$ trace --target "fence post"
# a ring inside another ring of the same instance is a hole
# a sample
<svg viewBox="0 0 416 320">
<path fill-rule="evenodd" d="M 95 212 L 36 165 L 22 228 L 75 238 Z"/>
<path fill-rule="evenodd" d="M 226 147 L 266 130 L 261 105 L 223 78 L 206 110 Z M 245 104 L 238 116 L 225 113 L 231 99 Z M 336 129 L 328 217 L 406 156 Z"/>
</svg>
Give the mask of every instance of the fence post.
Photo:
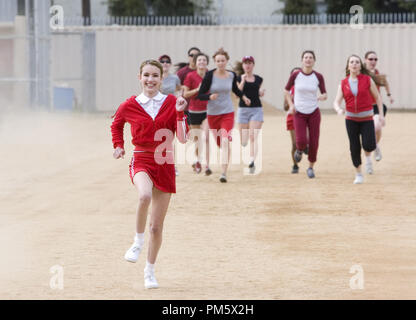
<svg viewBox="0 0 416 320">
<path fill-rule="evenodd" d="M 82 105 L 81 110 L 90 112 L 96 110 L 96 44 L 96 37 L 94 32 L 84 32 L 82 35 L 82 77 L 83 81 L 82 90 Z"/>
</svg>

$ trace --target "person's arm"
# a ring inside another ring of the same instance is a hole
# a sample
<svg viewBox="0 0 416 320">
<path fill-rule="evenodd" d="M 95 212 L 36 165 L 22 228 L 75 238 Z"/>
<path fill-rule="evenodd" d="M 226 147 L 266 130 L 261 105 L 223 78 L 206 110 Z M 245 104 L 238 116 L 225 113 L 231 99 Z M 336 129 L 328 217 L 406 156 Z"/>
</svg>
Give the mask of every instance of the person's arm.
<svg viewBox="0 0 416 320">
<path fill-rule="evenodd" d="M 285 95 L 284 100 L 283 107 L 284 111 L 288 111 L 289 109 L 289 105 L 286 100 L 286 96 Z"/>
<path fill-rule="evenodd" d="M 212 72 L 207 72 L 201 83 L 197 98 L 198 99 L 203 101 L 207 101 L 210 100 L 210 96 L 214 94 L 212 94 L 208 93 L 210 89 L 212 82 Z"/>
<path fill-rule="evenodd" d="M 240 78 L 241 78 L 241 82 L 238 82 L 238 78 L 237 81 L 237 85 L 239 90 L 242 91 L 243 91 L 245 82 L 246 80 L 246 76 L 247 78 L 246 74 L 242 74 Z"/>
<path fill-rule="evenodd" d="M 115 159 L 124 158 L 125 153 L 124 146 L 124 140 L 123 136 L 124 132 L 124 126 L 126 121 L 123 114 L 124 108 L 124 104 L 122 104 L 118 109 L 113 117 L 113 121 L 111 125 L 111 129 L 112 139 L 114 151 L 113 156 Z"/>
<path fill-rule="evenodd" d="M 189 73 L 185 79 L 183 87 L 184 91 L 185 92 L 183 94 L 184 98 L 188 99 L 192 97 L 197 94 L 198 94 L 199 90 L 199 85 L 198 87 L 191 90 L 190 88 L 193 86 L 193 82 L 191 77 Z"/>
<path fill-rule="evenodd" d="M 342 115 L 344 112 L 344 111 L 341 107 L 342 100 L 343 98 L 343 94 L 342 90 L 341 85 L 339 85 L 337 91 L 336 97 L 333 104 L 333 108 L 334 108 L 338 115 Z"/>
<path fill-rule="evenodd" d="M 371 78 L 370 80 L 371 84 L 370 85 L 370 91 L 376 102 L 378 108 L 379 114 L 379 118 L 382 126 L 386 125 L 385 124 L 385 120 L 384 118 L 383 107 L 381 97 L 379 92 L 375 83 Z"/>
<path fill-rule="evenodd" d="M 187 105 L 187 103 L 185 99 L 181 96 L 177 98 L 176 103 L 177 119 L 176 130 L 176 134 L 179 142 L 183 144 L 187 142 L 187 137 L 189 129 L 188 124 L 186 120 L 186 116 L 184 115 L 184 111 Z"/>
<path fill-rule="evenodd" d="M 288 105 L 288 109 L 290 114 L 294 114 L 295 112 L 295 107 L 293 102 L 292 99 L 291 95 L 289 91 L 285 89 L 284 92 L 286 102 Z"/>
<path fill-rule="evenodd" d="M 237 83 L 237 78 L 235 73 L 231 73 L 233 74 L 232 89 L 233 93 L 243 100 L 246 105 L 249 106 L 251 105 L 251 100 L 238 88 Z"/>
<path fill-rule="evenodd" d="M 263 83 L 263 79 L 261 77 L 257 77 L 259 78 L 259 97 L 263 97 L 265 93 L 265 89 L 263 88 L 261 88 L 261 87 Z"/>
<path fill-rule="evenodd" d="M 385 80 L 385 86 L 386 92 L 391 104 L 393 104 L 394 100 L 391 94 L 389 83 L 388 82 L 386 78 Z"/>
<path fill-rule="evenodd" d="M 318 97 L 318 101 L 325 101 L 327 99 L 327 95 L 325 86 L 325 82 L 323 76 L 319 73 L 317 73 L 318 78 L 319 82 L 319 87 L 318 85 L 321 94 Z"/>
<path fill-rule="evenodd" d="M 284 93 L 285 97 L 286 100 L 289 106 L 289 112 L 290 114 L 294 114 L 295 112 L 295 107 L 291 96 L 290 91 L 294 86 L 295 84 L 295 80 L 300 71 L 296 71 L 291 74 L 285 87 Z"/>
</svg>

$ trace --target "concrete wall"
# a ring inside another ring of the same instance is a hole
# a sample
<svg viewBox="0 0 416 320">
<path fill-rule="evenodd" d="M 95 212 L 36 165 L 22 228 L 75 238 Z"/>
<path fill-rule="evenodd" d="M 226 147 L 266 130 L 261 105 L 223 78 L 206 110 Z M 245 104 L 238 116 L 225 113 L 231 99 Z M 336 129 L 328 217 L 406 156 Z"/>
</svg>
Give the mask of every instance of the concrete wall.
<svg viewBox="0 0 416 320">
<path fill-rule="evenodd" d="M 139 64 L 145 59 L 156 58 L 165 53 L 170 55 L 174 63 L 187 61 L 187 50 L 192 46 L 199 47 L 210 56 L 220 47 L 224 47 L 231 56 L 230 67 L 244 55 L 253 55 L 256 60 L 255 72 L 263 77 L 266 90 L 265 100 L 278 108 L 282 108 L 283 90 L 292 68 L 300 65 L 300 55 L 303 50 L 310 49 L 315 51 L 317 58 L 315 69 L 324 75 L 329 99 L 321 104 L 321 108 L 331 108 L 338 84 L 343 77 L 347 58 L 352 52 L 363 56 L 367 50 L 375 50 L 379 57 L 378 66 L 382 73 L 387 74 L 395 101 L 394 108 L 416 108 L 416 95 L 413 85 L 412 77 L 416 72 L 416 65 L 412 62 L 416 54 L 416 24 L 406 24 L 382 25 L 365 25 L 363 30 L 352 29 L 347 25 L 321 25 L 207 26 L 158 26 L 154 27 L 132 26 L 92 27 L 65 28 L 66 35 L 53 35 L 52 39 L 51 70 L 53 79 L 68 78 L 78 79 L 82 75 L 82 52 L 86 50 L 83 46 L 79 36 L 74 36 L 69 33 L 88 30 L 96 33 L 96 108 L 101 111 L 114 111 L 122 101 L 140 91 L 137 75 Z M 24 64 L 26 51 L 24 44 L 14 41 L 14 45 L 2 39 L 0 73 L 5 76 L 23 77 L 26 70 L 18 64 Z M 24 35 L 22 27 L 7 25 L 0 29 L 0 34 L 17 33 Z M 75 88 L 79 99 L 82 91 L 80 80 L 65 82 Z M 4 82 L 0 87 L 3 93 L 8 91 Z M 384 89 L 382 93 L 385 102 L 387 100 Z M 61 85 L 55 81 L 51 85 Z M 212 60 L 209 67 L 214 68 Z"/>
<path fill-rule="evenodd" d="M 97 35 L 97 83 L 96 87 L 97 97 L 97 109 L 102 110 L 111 110 L 116 108 L 120 102 L 131 95 L 139 93 L 139 85 L 137 79 L 137 72 L 140 62 L 146 59 L 155 58 L 165 53 L 169 54 L 175 63 L 187 60 L 186 52 L 190 46 L 197 46 L 211 56 L 219 47 L 224 47 L 231 56 L 230 65 L 245 55 L 253 55 L 256 60 L 255 72 L 263 77 L 266 90 L 265 100 L 278 108 L 282 108 L 283 90 L 292 68 L 300 65 L 300 55 L 303 50 L 310 49 L 315 51 L 317 58 L 315 69 L 324 75 L 329 99 L 321 104 L 321 108 L 331 108 L 338 84 L 343 79 L 347 56 L 353 53 L 363 56 L 367 50 L 375 50 L 379 57 L 378 65 L 381 72 L 387 74 L 393 96 L 396 101 L 393 108 L 416 108 L 416 94 L 412 88 L 412 76 L 416 71 L 416 65 L 412 62 L 416 54 L 416 24 L 406 24 L 382 25 L 365 25 L 364 30 L 355 30 L 346 25 L 284 25 L 262 26 L 213 26 L 207 27 L 195 26 L 119 27 L 95 28 Z M 387 100 L 383 89 L 383 98 Z M 209 67 L 213 67 L 212 61 Z"/>
</svg>

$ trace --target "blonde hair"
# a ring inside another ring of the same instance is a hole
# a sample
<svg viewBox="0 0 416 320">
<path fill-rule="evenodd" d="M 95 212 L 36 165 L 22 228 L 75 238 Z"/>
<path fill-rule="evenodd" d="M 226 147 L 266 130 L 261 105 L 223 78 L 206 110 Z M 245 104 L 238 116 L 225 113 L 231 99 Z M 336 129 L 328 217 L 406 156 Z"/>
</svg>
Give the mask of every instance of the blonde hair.
<svg viewBox="0 0 416 320">
<path fill-rule="evenodd" d="M 216 51 L 213 56 L 214 61 L 216 59 L 214 58 L 218 55 L 222 55 L 225 56 L 226 60 L 229 60 L 230 58 L 227 52 L 226 52 L 222 47 Z"/>
<path fill-rule="evenodd" d="M 141 63 L 140 68 L 139 74 L 141 75 L 143 70 L 144 66 L 149 65 L 155 66 L 156 67 L 160 70 L 160 74 L 163 75 L 163 68 L 162 64 L 159 61 L 152 59 L 148 60 L 147 60 Z"/>
</svg>

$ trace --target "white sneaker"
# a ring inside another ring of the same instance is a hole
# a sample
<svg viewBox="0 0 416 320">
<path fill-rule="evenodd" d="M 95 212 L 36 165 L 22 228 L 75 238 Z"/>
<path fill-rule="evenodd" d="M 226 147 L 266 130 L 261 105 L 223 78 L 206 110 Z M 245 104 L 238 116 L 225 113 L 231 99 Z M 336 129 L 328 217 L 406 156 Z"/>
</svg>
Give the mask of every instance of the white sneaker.
<svg viewBox="0 0 416 320">
<path fill-rule="evenodd" d="M 379 147 L 376 147 L 375 151 L 374 152 L 375 159 L 376 161 L 380 161 L 382 158 L 382 156 L 381 151 Z"/>
<path fill-rule="evenodd" d="M 362 174 L 356 174 L 356 175 L 355 179 L 353 183 L 356 184 L 362 184 L 363 182 L 363 178 Z"/>
<path fill-rule="evenodd" d="M 159 287 L 158 283 L 156 279 L 153 271 L 144 270 L 144 285 L 146 289 L 155 289 Z"/>
<path fill-rule="evenodd" d="M 143 243 L 140 243 L 135 241 L 131 247 L 127 250 L 124 257 L 127 261 L 135 263 L 137 261 L 143 245 Z"/>
<path fill-rule="evenodd" d="M 372 173 L 373 175 L 373 169 L 372 164 L 371 162 L 367 162 L 366 165 L 366 172 L 371 175 Z"/>
<path fill-rule="evenodd" d="M 175 176 L 179 176 L 179 172 L 175 164 Z"/>
</svg>

